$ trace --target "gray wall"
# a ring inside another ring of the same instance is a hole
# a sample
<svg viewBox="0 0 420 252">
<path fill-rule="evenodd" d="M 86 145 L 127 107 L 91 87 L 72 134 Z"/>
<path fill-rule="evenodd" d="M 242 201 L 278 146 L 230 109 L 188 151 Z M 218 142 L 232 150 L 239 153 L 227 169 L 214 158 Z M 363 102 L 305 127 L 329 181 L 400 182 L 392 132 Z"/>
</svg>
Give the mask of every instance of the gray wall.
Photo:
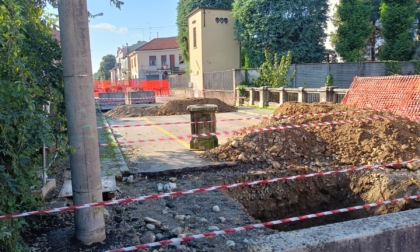
<svg viewBox="0 0 420 252">
<path fill-rule="evenodd" d="M 332 74 L 333 78 L 333 86 L 344 89 L 349 88 L 355 76 L 382 76 L 386 75 L 385 70 L 385 63 L 379 62 L 363 62 L 359 63 L 335 63 L 299 64 L 295 64 L 290 67 L 289 75 L 292 75 L 295 71 L 296 75 L 289 87 L 319 88 L 324 86 L 325 81 L 327 74 Z M 248 72 L 248 80 L 251 81 L 258 77 L 259 73 L 257 69 L 248 69 L 247 71 L 239 69 L 208 73 L 204 73 L 204 89 L 209 90 L 232 90 L 241 83 L 245 82 L 245 72 Z M 176 76 L 169 78 L 170 82 L 170 88 L 188 88 L 189 76 Z M 403 75 L 410 75 L 414 74 L 414 62 L 399 62 Z"/>
<path fill-rule="evenodd" d="M 324 86 L 325 81 L 327 74 L 332 74 L 333 78 L 333 85 L 343 89 L 349 88 L 355 76 L 382 76 L 386 75 L 385 70 L 385 63 L 379 62 L 364 62 L 360 63 L 332 63 L 328 64 L 324 63 L 310 64 L 295 64 L 290 67 L 289 75 L 292 75 L 294 71 L 296 71 L 296 75 L 290 86 L 293 87 L 299 87 L 318 88 Z M 410 62 L 399 62 L 403 75 L 409 75 L 414 74 L 414 63 Z M 257 69 L 250 69 L 248 71 L 250 79 L 258 77 L 258 73 Z M 245 70 L 242 70 L 242 81 L 245 81 L 244 74 Z"/>
</svg>

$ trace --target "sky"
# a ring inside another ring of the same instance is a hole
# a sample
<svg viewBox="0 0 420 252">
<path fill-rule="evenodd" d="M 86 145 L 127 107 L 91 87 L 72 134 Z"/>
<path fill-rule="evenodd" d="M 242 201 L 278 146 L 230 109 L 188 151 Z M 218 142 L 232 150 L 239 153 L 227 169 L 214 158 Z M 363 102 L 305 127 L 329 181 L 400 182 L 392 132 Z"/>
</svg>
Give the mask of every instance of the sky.
<svg viewBox="0 0 420 252">
<path fill-rule="evenodd" d="M 118 48 L 124 46 L 128 43 L 130 45 L 140 41 L 149 41 L 157 37 L 168 37 L 177 36 L 177 30 L 176 21 L 177 13 L 176 9 L 178 0 L 122 0 L 124 3 L 120 10 L 111 4 L 109 0 L 87 0 L 88 4 L 88 11 L 93 15 L 103 12 L 103 16 L 98 16 L 90 20 L 89 24 L 91 49 L 92 65 L 93 72 L 97 71 L 103 56 L 110 54 L 115 56 Z M 57 13 L 57 11 L 48 7 L 47 11 Z"/>
</svg>

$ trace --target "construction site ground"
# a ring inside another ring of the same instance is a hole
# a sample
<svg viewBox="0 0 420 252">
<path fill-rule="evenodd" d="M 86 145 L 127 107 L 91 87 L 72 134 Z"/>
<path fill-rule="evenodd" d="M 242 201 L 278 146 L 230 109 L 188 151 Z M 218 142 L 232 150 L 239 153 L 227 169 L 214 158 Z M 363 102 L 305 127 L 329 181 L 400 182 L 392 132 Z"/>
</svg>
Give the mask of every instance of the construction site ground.
<svg viewBox="0 0 420 252">
<path fill-rule="evenodd" d="M 420 194 L 420 167 L 417 162 L 412 164 L 351 173 L 342 173 L 333 175 L 222 190 L 105 207 L 107 238 L 103 243 L 86 246 L 74 239 L 73 212 L 68 212 L 28 218 L 29 227 L 25 235 L 25 242 L 36 251 L 102 251 L 184 236 L 279 219 L 411 195 Z M 160 187 L 172 187 L 171 191 L 176 191 L 256 180 L 342 169 L 349 167 L 414 159 L 420 159 L 420 124 L 401 118 L 391 118 L 372 121 L 293 129 L 238 135 L 223 135 L 219 137 L 219 147 L 207 152 L 194 152 L 187 150 L 188 141 L 160 141 L 120 146 L 128 171 L 112 172 L 119 178 L 117 198 L 125 198 L 160 193 Z M 155 248 L 148 251 L 245 251 L 248 243 L 260 236 L 277 232 L 298 229 L 420 207 L 420 202 L 412 201 L 376 208 L 275 226 L 272 230 L 266 228 Z M 284 119 L 248 120 L 238 120 L 227 122 L 217 122 L 217 131 L 228 131 L 251 128 L 351 119 L 391 115 L 385 112 L 295 117 Z M 263 115 L 290 115 L 339 111 L 353 111 L 357 109 L 338 104 L 308 104 L 288 103 L 275 110 L 248 108 L 239 108 L 237 112 L 217 113 L 217 120 L 247 118 Z M 159 108 L 127 108 L 116 109 L 105 114 L 110 124 L 135 124 L 189 121 L 189 116 L 186 112 L 171 116 L 156 116 L 151 111 Z M 190 124 L 113 128 L 117 141 L 166 138 L 174 136 L 185 136 L 191 134 Z M 58 188 L 47 200 L 46 207 L 58 207 L 67 203 L 64 199 L 57 198 Z M 57 175 L 59 185 L 63 180 L 63 175 L 68 168 L 68 163 L 63 163 L 62 170 Z M 103 168 L 112 166 L 112 162 L 104 155 L 100 155 L 109 161 Z M 100 143 L 110 139 L 100 134 Z M 179 110 L 186 109 L 177 102 Z"/>
</svg>

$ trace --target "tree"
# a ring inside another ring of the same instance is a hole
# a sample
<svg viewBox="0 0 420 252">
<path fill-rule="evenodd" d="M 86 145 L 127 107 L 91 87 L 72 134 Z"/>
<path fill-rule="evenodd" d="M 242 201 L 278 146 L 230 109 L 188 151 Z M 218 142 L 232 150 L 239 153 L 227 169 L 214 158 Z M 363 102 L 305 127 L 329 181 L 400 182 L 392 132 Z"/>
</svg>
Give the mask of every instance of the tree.
<svg viewBox="0 0 420 252">
<path fill-rule="evenodd" d="M 372 8 L 371 10 L 370 21 L 372 28 L 372 32 L 370 36 L 368 46 L 370 50 L 371 61 L 376 61 L 378 57 L 377 52 L 378 46 L 380 46 L 376 43 L 381 39 L 381 28 L 379 20 L 380 18 L 380 4 L 381 0 L 369 0 L 371 4 Z"/>
<path fill-rule="evenodd" d="M 0 127 L 0 189 L 0 210 L 2 214 L 19 212 L 34 209 L 39 203 L 30 190 L 30 186 L 40 186 L 39 174 L 42 169 L 39 151 L 44 143 L 52 149 L 64 143 L 65 137 L 61 131 L 65 126 L 63 96 L 63 83 L 60 48 L 58 43 L 53 37 L 51 30 L 52 20 L 44 15 L 41 2 L 22 0 L 0 0 Z M 0 220 L 0 251 L 21 251 L 20 238 L 18 231 L 24 224 L 24 219 Z M 42 107 L 51 101 L 51 113 L 48 117 Z"/>
<path fill-rule="evenodd" d="M 413 25 L 416 15 L 416 0 L 382 0 L 380 10 L 380 20 L 382 24 L 382 35 L 385 41 L 384 45 L 382 46 L 380 56 L 381 60 L 389 60 L 404 61 L 411 60 L 415 52 L 414 33 L 414 29 Z"/>
<path fill-rule="evenodd" d="M 332 43 L 340 56 L 347 62 L 355 62 L 364 61 L 363 50 L 372 32 L 372 27 L 370 21 L 370 16 L 372 7 L 368 1 L 364 0 L 341 0 L 337 8 L 337 11 L 335 15 L 334 25 L 338 27 L 336 33 L 332 35 Z"/>
<path fill-rule="evenodd" d="M 261 65 L 259 77 L 256 80 L 256 84 L 260 86 L 264 86 L 279 87 L 287 86 L 293 79 L 295 74 L 292 76 L 287 76 L 289 72 L 292 59 L 292 55 L 291 51 L 287 51 L 287 55 L 282 56 L 280 60 L 277 54 L 271 55 L 269 51 L 266 49 L 264 53 L 265 57 L 265 62 Z"/>
<path fill-rule="evenodd" d="M 101 61 L 99 70 L 94 74 L 94 79 L 97 80 L 110 80 L 110 70 L 114 67 L 116 63 L 116 59 L 114 55 L 109 54 L 105 56 L 104 56 Z"/>
<path fill-rule="evenodd" d="M 264 52 L 267 48 L 272 53 L 277 53 L 280 55 L 286 55 L 289 50 L 293 52 L 293 63 L 299 63 L 322 62 L 324 55 L 324 42 L 326 38 L 325 29 L 326 25 L 328 5 L 326 0 L 285 0 L 281 1 L 261 0 L 236 0 L 233 5 L 233 14 L 236 19 L 235 32 L 242 47 L 250 59 L 251 65 L 255 67 L 261 65 L 264 60 Z"/>
<path fill-rule="evenodd" d="M 188 37 L 188 24 L 187 17 L 190 12 L 199 7 L 204 8 L 222 8 L 231 9 L 233 0 L 179 0 L 177 8 L 178 42 L 181 52 L 183 60 L 184 59 L 187 66 L 189 65 Z"/>
</svg>

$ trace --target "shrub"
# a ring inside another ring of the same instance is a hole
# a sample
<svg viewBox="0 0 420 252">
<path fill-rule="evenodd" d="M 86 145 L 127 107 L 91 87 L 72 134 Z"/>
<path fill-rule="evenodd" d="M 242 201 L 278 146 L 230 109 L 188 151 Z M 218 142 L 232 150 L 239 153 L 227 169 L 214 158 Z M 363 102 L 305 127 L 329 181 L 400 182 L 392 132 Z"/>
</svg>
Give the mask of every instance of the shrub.
<svg viewBox="0 0 420 252">
<path fill-rule="evenodd" d="M 0 60 L 0 182 L 0 214 L 14 213 L 34 209 L 39 203 L 31 191 L 31 187 L 40 185 L 41 157 L 40 150 L 43 144 L 55 148 L 63 142 L 63 137 L 61 130 L 64 126 L 64 114 L 62 70 L 60 60 L 60 49 L 57 41 L 53 38 L 48 17 L 43 16 L 43 8 L 33 1 L 19 0 L 3 0 L 4 4 L 0 5 Z M 18 230 L 24 226 L 24 219 L 0 220 L 0 251 L 21 251 L 23 247 Z M 43 108 L 50 101 L 52 105 L 51 113 L 48 117 Z"/>
<path fill-rule="evenodd" d="M 283 55 L 279 61 L 277 52 L 272 56 L 267 49 L 265 52 L 265 61 L 262 65 L 259 70 L 260 74 L 256 80 L 256 84 L 259 86 L 263 86 L 280 87 L 286 86 L 294 79 L 295 71 L 292 76 L 288 76 L 289 71 L 292 60 L 292 54 L 290 50 L 287 55 Z"/>
<path fill-rule="evenodd" d="M 388 75 L 398 75 L 402 74 L 402 69 L 398 61 L 383 61 L 385 64 L 385 74 Z"/>
</svg>

